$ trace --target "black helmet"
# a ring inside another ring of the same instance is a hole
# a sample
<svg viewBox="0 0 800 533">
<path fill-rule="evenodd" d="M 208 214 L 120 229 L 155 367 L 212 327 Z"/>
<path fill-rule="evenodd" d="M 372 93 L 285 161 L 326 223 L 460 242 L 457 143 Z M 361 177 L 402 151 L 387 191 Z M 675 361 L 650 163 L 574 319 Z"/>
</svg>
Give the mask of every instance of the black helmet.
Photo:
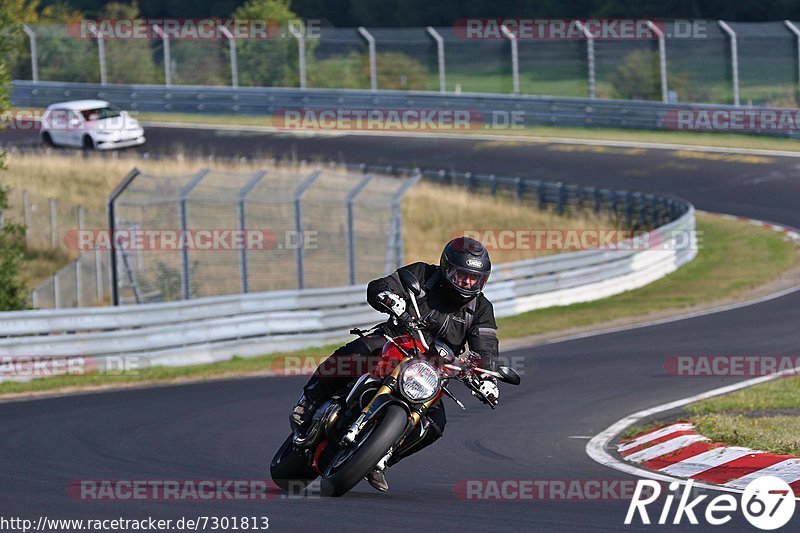
<svg viewBox="0 0 800 533">
<path fill-rule="evenodd" d="M 445 285 L 455 297 L 463 301 L 468 301 L 476 296 L 481 292 L 487 281 L 491 272 L 491 263 L 488 252 L 484 246 L 478 241 L 467 237 L 459 237 L 451 241 L 445 246 L 440 259 L 440 269 Z"/>
</svg>

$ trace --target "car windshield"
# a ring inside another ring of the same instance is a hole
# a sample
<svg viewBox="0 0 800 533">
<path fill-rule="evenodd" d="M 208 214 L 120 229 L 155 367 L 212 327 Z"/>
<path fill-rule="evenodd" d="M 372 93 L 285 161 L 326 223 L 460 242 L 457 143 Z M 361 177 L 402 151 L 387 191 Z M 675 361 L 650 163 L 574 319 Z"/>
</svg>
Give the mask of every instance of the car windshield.
<svg viewBox="0 0 800 533">
<path fill-rule="evenodd" d="M 116 117 L 120 116 L 120 111 L 117 109 L 109 106 L 105 107 L 83 110 L 80 112 L 86 121 L 101 120 L 103 119 Z"/>
</svg>

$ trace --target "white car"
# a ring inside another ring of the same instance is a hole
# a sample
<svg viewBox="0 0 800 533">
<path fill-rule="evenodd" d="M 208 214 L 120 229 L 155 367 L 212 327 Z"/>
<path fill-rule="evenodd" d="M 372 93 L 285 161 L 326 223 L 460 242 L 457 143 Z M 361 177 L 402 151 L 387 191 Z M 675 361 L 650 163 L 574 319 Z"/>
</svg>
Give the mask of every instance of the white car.
<svg viewBox="0 0 800 533">
<path fill-rule="evenodd" d="M 70 146 L 101 150 L 137 146 L 145 143 L 144 131 L 140 124 L 125 111 L 121 111 L 104 100 L 77 100 L 55 103 L 49 106 L 42 117 L 40 125 L 40 138 L 46 146 Z"/>
</svg>

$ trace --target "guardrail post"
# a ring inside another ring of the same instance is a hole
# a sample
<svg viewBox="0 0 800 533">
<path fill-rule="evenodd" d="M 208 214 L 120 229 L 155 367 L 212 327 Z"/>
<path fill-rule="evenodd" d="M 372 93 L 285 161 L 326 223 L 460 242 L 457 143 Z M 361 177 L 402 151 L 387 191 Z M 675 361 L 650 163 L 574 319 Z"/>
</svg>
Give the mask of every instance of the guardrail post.
<svg viewBox="0 0 800 533">
<path fill-rule="evenodd" d="M 31 65 L 32 71 L 32 81 L 37 83 L 39 79 L 38 72 L 38 61 L 37 42 L 35 32 L 27 25 L 23 25 L 23 30 L 29 38 L 30 42 Z"/>
<path fill-rule="evenodd" d="M 593 187 L 592 191 L 593 201 L 593 211 L 595 216 L 599 214 L 601 205 L 601 194 L 599 189 Z"/>
<path fill-rule="evenodd" d="M 795 35 L 796 39 L 796 44 L 798 64 L 798 77 L 799 75 L 798 84 L 798 92 L 800 95 L 800 31 L 790 20 L 785 20 L 784 23 L 791 32 Z"/>
<path fill-rule="evenodd" d="M 472 173 L 467 171 L 464 175 L 467 185 L 467 192 L 471 193 L 473 192 L 474 184 L 474 178 Z"/>
<path fill-rule="evenodd" d="M 358 27 L 358 31 L 363 38 L 367 41 L 368 45 L 370 76 L 370 87 L 372 91 L 377 91 L 377 77 L 376 54 L 376 47 L 375 40 L 371 34 L 363 27 Z"/>
<path fill-rule="evenodd" d="M 245 201 L 246 197 L 261 180 L 266 175 L 266 171 L 259 171 L 240 189 L 237 195 L 237 211 L 238 229 L 242 233 L 243 243 L 248 243 L 246 235 L 246 224 Z M 248 252 L 246 244 L 244 244 L 240 250 L 240 289 L 241 293 L 249 293 L 249 282 L 247 252 Z"/>
<path fill-rule="evenodd" d="M 497 179 L 495 175 L 491 174 L 489 177 L 490 186 L 490 190 L 492 197 L 496 196 L 497 192 Z"/>
<path fill-rule="evenodd" d="M 501 31 L 506 38 L 511 42 L 512 71 L 513 93 L 517 96 L 520 92 L 519 72 L 518 51 L 518 45 L 517 38 L 505 25 L 501 25 Z"/>
<path fill-rule="evenodd" d="M 119 195 L 123 193 L 134 179 L 139 175 L 140 171 L 134 167 L 123 180 L 112 192 L 107 202 L 107 207 L 108 225 L 110 246 L 109 251 L 109 277 L 111 301 L 112 305 L 119 305 L 118 276 L 115 236 L 116 222 L 115 203 Z"/>
<path fill-rule="evenodd" d="M 299 76 L 300 88 L 304 89 L 307 87 L 306 70 L 305 43 L 303 34 L 290 23 L 288 27 L 290 32 L 298 41 L 299 65 Z"/>
<path fill-rule="evenodd" d="M 172 83 L 171 68 L 171 61 L 170 40 L 157 24 L 153 26 L 155 32 L 161 37 L 163 45 L 163 56 L 165 76 L 165 85 L 169 87 Z"/>
<path fill-rule="evenodd" d="M 440 34 L 432 27 L 429 25 L 426 29 L 428 33 L 434 40 L 437 46 L 438 69 L 439 77 L 439 86 L 441 94 L 446 92 L 445 56 L 444 41 Z"/>
<path fill-rule="evenodd" d="M 719 27 L 730 37 L 732 76 L 733 80 L 734 106 L 740 106 L 739 78 L 738 61 L 738 53 L 737 38 L 736 34 L 728 24 L 721 20 L 718 20 Z"/>
<path fill-rule="evenodd" d="M 589 98 L 596 99 L 595 59 L 594 37 L 582 23 L 576 20 L 576 25 L 584 34 L 587 40 L 587 51 L 588 73 L 589 94 Z"/>
<path fill-rule="evenodd" d="M 648 20 L 647 24 L 651 31 L 657 36 L 659 51 L 659 61 L 661 85 L 662 101 L 666 103 L 668 100 L 668 91 L 667 70 L 665 41 L 665 36 L 662 30 L 656 26 L 653 22 Z"/>
<path fill-rule="evenodd" d="M 237 49 L 235 39 L 229 30 L 223 25 L 219 25 L 220 31 L 228 40 L 230 56 L 230 63 L 232 87 L 238 87 L 238 72 Z"/>
<path fill-rule="evenodd" d="M 539 210 L 544 210 L 546 205 L 545 190 L 545 186 L 543 182 L 537 180 L 536 183 L 537 194 L 538 206 L 537 206 Z"/>
<path fill-rule="evenodd" d="M 524 194 L 524 184 L 523 180 L 519 177 L 515 177 L 517 178 L 514 178 L 515 188 L 515 195 L 517 199 L 522 199 Z"/>
<path fill-rule="evenodd" d="M 188 232 L 187 212 L 186 203 L 188 196 L 191 192 L 210 171 L 209 169 L 203 169 L 196 173 L 192 178 L 181 190 L 179 194 L 179 214 L 180 230 L 184 236 Z M 189 252 L 188 247 L 184 246 L 181 251 L 182 257 L 182 274 L 183 300 L 191 299 L 191 270 L 189 266 Z"/>
<path fill-rule="evenodd" d="M 557 182 L 557 196 L 556 213 L 560 215 L 564 214 L 566 199 L 566 188 L 564 182 Z"/>
<path fill-rule="evenodd" d="M 632 225 L 633 215 L 633 193 L 630 191 L 628 191 L 625 196 L 625 209 L 626 223 L 629 228 Z"/>
<path fill-rule="evenodd" d="M 316 171 L 308 175 L 295 191 L 294 198 L 294 222 L 296 234 L 301 243 L 305 240 L 302 237 L 302 223 L 301 202 L 302 196 L 305 192 L 321 174 L 321 171 Z M 304 289 L 303 245 L 301 244 L 296 248 L 296 259 L 297 279 L 298 289 Z"/>
<path fill-rule="evenodd" d="M 348 254 L 349 276 L 349 285 L 356 285 L 355 246 L 353 212 L 353 203 L 355 198 L 367 185 L 373 177 L 372 175 L 366 175 L 360 181 L 347 195 L 346 200 L 346 206 L 347 226 L 346 233 Z"/>
</svg>

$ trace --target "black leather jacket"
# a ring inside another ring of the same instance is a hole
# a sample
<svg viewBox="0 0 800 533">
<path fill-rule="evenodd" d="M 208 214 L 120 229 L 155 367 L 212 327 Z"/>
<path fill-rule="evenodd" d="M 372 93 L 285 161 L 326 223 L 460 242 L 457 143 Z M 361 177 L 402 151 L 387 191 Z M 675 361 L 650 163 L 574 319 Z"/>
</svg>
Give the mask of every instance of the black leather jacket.
<svg viewBox="0 0 800 533">
<path fill-rule="evenodd" d="M 497 327 L 492 304 L 482 293 L 468 302 L 451 297 L 445 281 L 439 273 L 439 266 L 418 262 L 400 268 L 411 272 L 419 281 L 426 293 L 417 299 L 421 315 L 431 326 L 430 331 L 438 338 L 447 343 L 457 355 L 464 350 L 465 346 L 481 355 L 485 368 L 495 370 L 497 361 L 498 351 Z M 407 302 L 407 308 L 411 311 L 412 305 L 400 281 L 397 271 L 390 275 L 370 282 L 367 289 L 367 301 L 372 307 L 381 312 L 386 312 L 386 308 L 378 302 L 378 294 L 384 291 L 391 291 L 405 298 Z M 390 332 L 392 326 L 387 322 L 386 326 Z"/>
</svg>

